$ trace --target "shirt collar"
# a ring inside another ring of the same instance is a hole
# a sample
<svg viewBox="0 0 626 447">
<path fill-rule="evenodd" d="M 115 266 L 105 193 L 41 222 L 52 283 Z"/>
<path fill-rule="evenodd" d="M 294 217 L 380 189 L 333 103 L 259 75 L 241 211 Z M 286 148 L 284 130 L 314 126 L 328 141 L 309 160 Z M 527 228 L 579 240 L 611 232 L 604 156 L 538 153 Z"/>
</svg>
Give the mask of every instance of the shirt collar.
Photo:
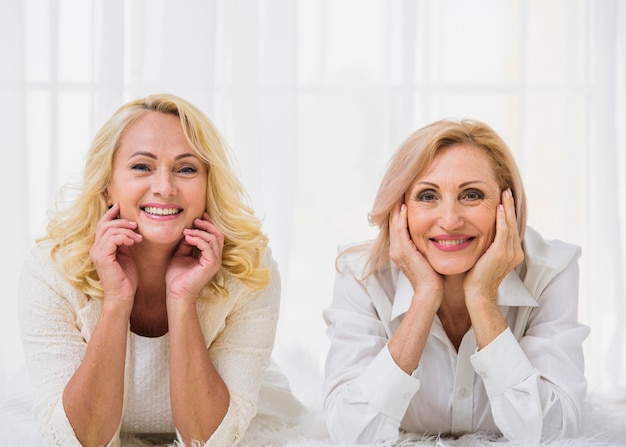
<svg viewBox="0 0 626 447">
<path fill-rule="evenodd" d="M 534 307 L 539 306 L 537 302 L 532 296 L 522 281 L 517 270 L 512 270 L 504 279 L 498 288 L 497 301 L 498 305 L 503 306 L 517 307 L 524 306 Z M 409 308 L 413 294 L 413 288 L 404 274 L 394 265 L 392 270 L 396 279 L 396 289 L 390 317 L 392 321 L 407 312 Z"/>
</svg>

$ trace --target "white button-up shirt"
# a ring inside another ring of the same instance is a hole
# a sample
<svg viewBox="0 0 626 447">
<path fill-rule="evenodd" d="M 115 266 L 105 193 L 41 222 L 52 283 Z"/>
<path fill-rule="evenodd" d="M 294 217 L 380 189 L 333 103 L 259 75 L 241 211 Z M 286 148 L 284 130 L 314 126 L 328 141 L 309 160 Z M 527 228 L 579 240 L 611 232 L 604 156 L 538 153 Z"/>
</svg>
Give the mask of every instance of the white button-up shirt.
<svg viewBox="0 0 626 447">
<path fill-rule="evenodd" d="M 366 254 L 362 252 L 351 253 L 341 259 L 332 305 L 323 312 L 331 345 L 326 361 L 325 410 L 328 429 L 334 440 L 366 443 L 395 440 L 400 430 L 415 433 L 453 435 L 482 431 L 502 434 L 511 441 L 529 444 L 574 435 L 579 424 L 581 407 L 586 393 L 582 344 L 588 333 L 588 328 L 577 321 L 579 247 L 557 241 L 546 241 L 533 229 L 527 228 L 524 243 L 525 261 L 504 279 L 498 290 L 498 305 L 509 327 L 492 342 L 478 352 L 473 329 L 466 333 L 457 352 L 447 336 L 439 319 L 435 317 L 419 366 L 410 376 L 395 364 L 386 345 L 409 307 L 413 294 L 409 280 L 393 265 L 361 281 Z"/>
</svg>

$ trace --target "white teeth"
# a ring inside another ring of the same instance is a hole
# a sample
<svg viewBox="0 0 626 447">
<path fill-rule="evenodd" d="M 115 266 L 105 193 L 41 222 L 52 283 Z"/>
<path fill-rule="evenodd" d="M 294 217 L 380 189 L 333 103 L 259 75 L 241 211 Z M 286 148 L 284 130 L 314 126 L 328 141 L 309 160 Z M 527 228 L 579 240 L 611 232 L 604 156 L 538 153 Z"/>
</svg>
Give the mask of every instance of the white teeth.
<svg viewBox="0 0 626 447">
<path fill-rule="evenodd" d="M 441 245 L 448 245 L 446 246 L 458 245 L 466 242 L 470 239 L 461 239 L 457 240 L 437 240 L 437 244 L 438 243 Z"/>
<path fill-rule="evenodd" d="M 176 208 L 167 208 L 149 207 L 145 207 L 144 210 L 148 214 L 165 216 L 170 215 L 179 214 L 180 210 Z"/>
</svg>

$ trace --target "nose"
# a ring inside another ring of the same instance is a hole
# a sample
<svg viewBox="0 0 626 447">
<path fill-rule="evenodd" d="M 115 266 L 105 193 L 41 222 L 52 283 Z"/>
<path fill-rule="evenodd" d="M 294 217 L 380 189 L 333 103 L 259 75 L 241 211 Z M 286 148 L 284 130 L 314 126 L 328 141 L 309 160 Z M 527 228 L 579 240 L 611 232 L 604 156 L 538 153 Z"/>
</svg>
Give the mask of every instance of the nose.
<svg viewBox="0 0 626 447">
<path fill-rule="evenodd" d="M 166 169 L 159 169 L 154 177 L 153 188 L 153 193 L 162 197 L 168 197 L 176 194 L 176 188 L 174 175 L 170 171 Z"/>
<path fill-rule="evenodd" d="M 439 226 L 443 229 L 449 231 L 456 230 L 464 224 L 462 205 L 456 200 L 452 199 L 444 200 L 440 206 Z"/>
</svg>

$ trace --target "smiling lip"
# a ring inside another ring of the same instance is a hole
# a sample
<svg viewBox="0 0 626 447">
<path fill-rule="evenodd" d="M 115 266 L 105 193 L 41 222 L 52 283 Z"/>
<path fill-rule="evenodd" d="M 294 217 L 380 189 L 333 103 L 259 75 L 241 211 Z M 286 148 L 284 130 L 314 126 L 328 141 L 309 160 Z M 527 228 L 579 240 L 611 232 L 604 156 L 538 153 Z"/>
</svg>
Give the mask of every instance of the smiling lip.
<svg viewBox="0 0 626 447">
<path fill-rule="evenodd" d="M 163 220 L 167 220 L 174 219 L 182 212 L 182 208 L 173 205 L 155 204 L 147 204 L 141 207 L 141 208 L 145 215 L 152 219 Z"/>
<path fill-rule="evenodd" d="M 442 251 L 451 252 L 458 251 L 463 249 L 470 245 L 475 238 L 471 236 L 465 235 L 439 235 L 429 239 L 435 247 Z"/>
</svg>

